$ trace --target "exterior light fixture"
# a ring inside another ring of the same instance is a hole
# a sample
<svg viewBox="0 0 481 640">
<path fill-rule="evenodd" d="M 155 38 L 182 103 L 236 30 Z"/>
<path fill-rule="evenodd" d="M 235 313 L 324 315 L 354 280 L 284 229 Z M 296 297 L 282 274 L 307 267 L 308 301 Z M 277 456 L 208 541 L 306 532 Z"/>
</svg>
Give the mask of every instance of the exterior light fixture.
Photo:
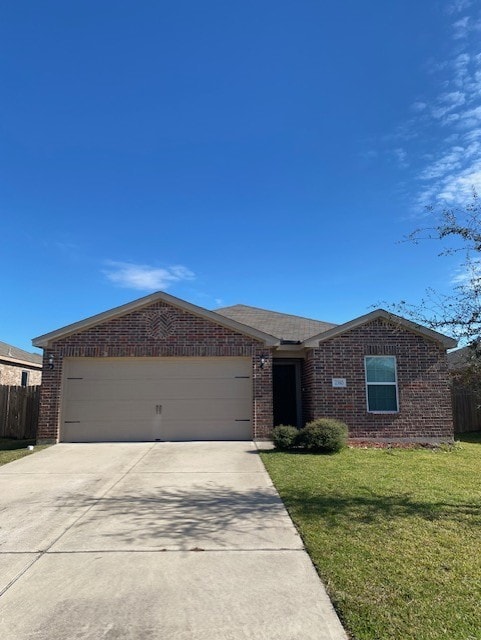
<svg viewBox="0 0 481 640">
<path fill-rule="evenodd" d="M 264 354 L 260 356 L 260 361 L 259 368 L 262 370 L 267 362 L 268 358 L 268 356 Z"/>
<path fill-rule="evenodd" d="M 48 368 L 51 370 L 55 369 L 54 368 L 54 355 L 52 354 L 51 353 L 48 357 Z"/>
</svg>

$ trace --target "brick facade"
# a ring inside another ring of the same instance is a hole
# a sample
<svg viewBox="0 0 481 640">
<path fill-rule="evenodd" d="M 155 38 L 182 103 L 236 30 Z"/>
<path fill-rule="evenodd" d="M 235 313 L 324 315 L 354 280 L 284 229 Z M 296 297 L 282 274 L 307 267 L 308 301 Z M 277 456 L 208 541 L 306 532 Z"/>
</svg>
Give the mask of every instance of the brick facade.
<svg viewBox="0 0 481 640">
<path fill-rule="evenodd" d="M 268 437 L 272 427 L 272 359 L 268 358 L 263 368 L 259 369 L 260 357 L 268 351 L 261 342 L 164 302 L 160 301 L 55 341 L 44 353 L 44 370 L 41 394 L 38 439 L 44 442 L 56 442 L 59 438 L 61 399 L 62 364 L 65 357 L 214 357 L 224 356 L 252 357 L 253 375 L 253 438 Z M 54 359 L 54 369 L 47 367 L 50 354 Z"/>
<path fill-rule="evenodd" d="M 309 420 L 319 417 L 333 417 L 348 423 L 350 438 L 426 440 L 448 439 L 453 437 L 452 408 L 446 354 L 442 345 L 380 318 L 324 342 L 308 353 L 303 368 L 304 403 L 305 419 Z M 370 355 L 388 355 L 396 357 L 399 395 L 399 412 L 392 414 L 367 412 L 364 358 Z M 332 388 L 333 377 L 346 378 L 347 388 Z"/>
<path fill-rule="evenodd" d="M 335 417 L 347 423 L 351 438 L 368 439 L 445 440 L 453 437 L 451 399 L 445 347 L 440 341 L 378 316 L 321 342 L 318 346 L 306 348 L 296 346 L 296 358 L 304 357 L 301 363 L 302 408 L 304 422 L 320 417 Z M 161 299 L 126 311 L 122 315 L 103 317 L 99 323 L 70 334 L 60 332 L 45 350 L 38 437 L 40 441 L 56 442 L 59 438 L 63 359 L 93 357 L 97 358 L 208 357 L 250 357 L 252 362 L 253 396 L 252 412 L 253 438 L 269 437 L 273 423 L 272 364 L 276 346 L 267 347 L 261 336 L 252 337 L 218 323 L 194 311 Z M 364 358 L 370 355 L 396 356 L 399 399 L 399 413 L 370 413 L 367 409 Z M 347 388 L 332 388 L 332 378 L 346 378 Z M 52 354 L 55 366 L 49 369 L 48 360 Z M 268 355 L 262 368 L 259 363 L 263 355 Z"/>
</svg>

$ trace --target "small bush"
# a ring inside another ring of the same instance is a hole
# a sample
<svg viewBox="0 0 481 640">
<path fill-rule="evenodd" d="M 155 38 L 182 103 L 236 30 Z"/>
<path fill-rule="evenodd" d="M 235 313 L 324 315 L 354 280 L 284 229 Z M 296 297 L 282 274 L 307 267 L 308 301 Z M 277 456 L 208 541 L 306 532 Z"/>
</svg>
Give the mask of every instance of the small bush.
<svg viewBox="0 0 481 640">
<path fill-rule="evenodd" d="M 272 437 L 274 444 L 277 449 L 286 450 L 292 448 L 297 445 L 297 439 L 299 434 L 299 430 L 296 427 L 288 425 L 279 425 L 273 428 Z"/>
<path fill-rule="evenodd" d="M 340 421 L 328 418 L 319 418 L 307 424 L 299 433 L 298 440 L 298 444 L 308 450 L 313 452 L 334 453 L 339 451 L 346 446 L 348 431 L 347 425 Z"/>
</svg>

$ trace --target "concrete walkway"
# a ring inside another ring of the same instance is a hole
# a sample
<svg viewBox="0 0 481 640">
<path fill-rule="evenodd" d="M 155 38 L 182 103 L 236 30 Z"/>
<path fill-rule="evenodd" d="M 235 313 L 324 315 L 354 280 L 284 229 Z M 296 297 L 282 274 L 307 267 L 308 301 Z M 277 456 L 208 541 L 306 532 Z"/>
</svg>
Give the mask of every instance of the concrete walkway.
<svg viewBox="0 0 481 640">
<path fill-rule="evenodd" d="M 0 639 L 5 640 L 101 640 L 238 640 L 344 640 L 346 636 L 297 533 L 262 464 L 253 442 L 191 442 L 171 443 L 60 444 L 0 468 Z"/>
</svg>

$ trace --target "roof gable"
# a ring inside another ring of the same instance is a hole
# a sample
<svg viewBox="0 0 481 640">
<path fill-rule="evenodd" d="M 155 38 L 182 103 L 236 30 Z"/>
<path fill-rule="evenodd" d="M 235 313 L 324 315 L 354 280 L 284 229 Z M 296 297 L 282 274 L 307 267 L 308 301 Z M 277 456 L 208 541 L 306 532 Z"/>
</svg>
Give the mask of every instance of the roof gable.
<svg viewBox="0 0 481 640">
<path fill-rule="evenodd" d="M 316 347 L 320 343 L 352 330 L 376 319 L 381 318 L 430 340 L 440 343 L 448 350 L 456 346 L 457 342 L 453 339 L 440 333 L 389 312 L 383 309 L 376 309 L 376 310 L 314 336 L 305 341 L 304 346 L 309 347 Z"/>
<path fill-rule="evenodd" d="M 51 343 L 75 333 L 81 332 L 94 326 L 122 316 L 157 302 L 161 301 L 185 311 L 247 336 L 261 341 L 267 346 L 278 344 L 278 339 L 271 335 L 227 317 L 221 315 L 190 303 L 163 292 L 157 292 L 123 305 L 84 319 L 33 339 L 33 345 L 38 347 L 47 348 Z"/>
</svg>

